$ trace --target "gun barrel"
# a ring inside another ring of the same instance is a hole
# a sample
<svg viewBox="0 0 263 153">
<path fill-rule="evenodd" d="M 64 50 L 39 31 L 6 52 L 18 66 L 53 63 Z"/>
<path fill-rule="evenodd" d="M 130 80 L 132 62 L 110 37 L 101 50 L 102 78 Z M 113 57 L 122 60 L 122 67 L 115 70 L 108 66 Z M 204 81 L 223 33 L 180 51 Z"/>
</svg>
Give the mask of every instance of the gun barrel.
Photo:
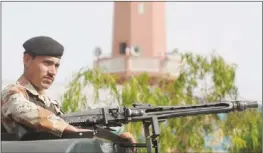
<svg viewBox="0 0 263 153">
<path fill-rule="evenodd" d="M 257 108 L 261 105 L 256 101 L 251 101 L 253 102 L 247 102 L 247 108 Z"/>
<path fill-rule="evenodd" d="M 133 119 L 132 122 L 136 122 L 144 119 L 148 119 L 152 117 L 152 116 L 156 116 L 160 119 L 172 118 L 188 116 L 195 115 L 209 114 L 226 113 L 237 111 L 242 111 L 249 108 L 256 108 L 260 106 L 257 102 L 243 101 L 233 101 L 231 102 L 224 102 L 214 103 L 216 102 L 205 104 L 192 105 L 178 106 L 163 107 L 157 106 L 159 107 L 153 107 L 145 110 L 145 114 L 140 114 L 136 112 L 139 110 L 132 110 L 130 114 L 132 114 Z"/>
</svg>

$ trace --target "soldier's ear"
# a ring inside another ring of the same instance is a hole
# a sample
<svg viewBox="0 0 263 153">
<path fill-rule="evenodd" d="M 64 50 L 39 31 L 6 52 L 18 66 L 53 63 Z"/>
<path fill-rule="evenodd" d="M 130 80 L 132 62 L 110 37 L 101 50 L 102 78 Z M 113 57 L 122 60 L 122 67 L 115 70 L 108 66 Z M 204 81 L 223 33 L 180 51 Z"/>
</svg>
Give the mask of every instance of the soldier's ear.
<svg viewBox="0 0 263 153">
<path fill-rule="evenodd" d="M 24 54 L 23 58 L 23 62 L 26 67 L 29 66 L 29 65 L 33 59 L 32 56 L 31 56 L 28 54 Z"/>
</svg>

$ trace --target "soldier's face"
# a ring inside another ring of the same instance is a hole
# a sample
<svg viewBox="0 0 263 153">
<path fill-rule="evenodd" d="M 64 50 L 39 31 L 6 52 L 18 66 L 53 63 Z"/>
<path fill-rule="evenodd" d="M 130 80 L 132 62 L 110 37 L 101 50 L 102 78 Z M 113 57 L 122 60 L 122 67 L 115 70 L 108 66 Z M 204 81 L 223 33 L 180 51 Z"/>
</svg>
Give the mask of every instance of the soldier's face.
<svg viewBox="0 0 263 153">
<path fill-rule="evenodd" d="M 51 86 L 54 80 L 57 73 L 58 68 L 60 64 L 60 58 L 53 57 L 47 56 L 36 56 L 33 60 L 32 56 L 30 60 L 30 57 L 29 60 L 25 63 L 27 63 L 27 70 L 28 76 L 30 80 L 33 84 L 36 87 L 40 90 L 47 89 Z"/>
</svg>

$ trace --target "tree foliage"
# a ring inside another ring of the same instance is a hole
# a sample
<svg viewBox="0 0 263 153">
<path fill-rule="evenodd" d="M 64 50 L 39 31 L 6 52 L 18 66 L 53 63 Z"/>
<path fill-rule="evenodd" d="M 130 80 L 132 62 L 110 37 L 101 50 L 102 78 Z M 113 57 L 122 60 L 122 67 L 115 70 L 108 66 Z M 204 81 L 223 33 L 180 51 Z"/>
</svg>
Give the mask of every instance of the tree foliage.
<svg viewBox="0 0 263 153">
<path fill-rule="evenodd" d="M 83 92 L 84 88 L 89 85 L 93 86 L 94 90 L 93 101 L 96 103 L 100 99 L 99 94 L 99 90 L 104 89 L 110 89 L 111 94 L 114 96 L 120 105 L 131 106 L 132 103 L 139 102 L 148 103 L 154 105 L 175 105 L 207 103 L 229 98 L 236 99 L 238 95 L 238 90 L 235 84 L 235 75 L 236 65 L 228 64 L 221 56 L 214 54 L 207 56 L 203 56 L 190 53 L 181 53 L 180 55 L 185 62 L 180 77 L 175 81 L 167 83 L 162 78 L 158 81 L 159 86 L 149 86 L 150 77 L 146 74 L 142 73 L 141 75 L 133 77 L 118 87 L 116 81 L 118 76 L 104 74 L 97 70 L 83 69 L 76 73 L 69 85 L 63 97 L 63 103 L 62 107 L 65 112 L 74 112 L 83 109 L 87 109 L 86 102 L 88 97 Z M 228 149 L 235 152 L 242 151 L 261 151 L 261 134 L 262 122 L 261 113 L 253 110 L 236 113 L 231 113 L 227 115 L 226 119 L 222 120 L 220 115 L 208 115 L 187 117 L 168 120 L 160 125 L 161 131 L 159 139 L 161 150 L 163 152 L 179 152 L 192 151 L 199 152 L 206 151 L 204 152 L 212 151 L 212 147 L 204 147 L 206 144 L 204 137 L 210 135 L 221 133 L 221 139 L 225 136 L 229 137 L 232 145 Z M 125 125 L 125 130 L 131 132 L 136 138 L 138 142 L 142 142 L 142 136 L 143 130 L 141 122 Z M 215 141 L 220 139 L 216 136 L 209 145 L 217 145 L 220 143 Z M 219 133 L 217 129 L 221 129 Z"/>
</svg>

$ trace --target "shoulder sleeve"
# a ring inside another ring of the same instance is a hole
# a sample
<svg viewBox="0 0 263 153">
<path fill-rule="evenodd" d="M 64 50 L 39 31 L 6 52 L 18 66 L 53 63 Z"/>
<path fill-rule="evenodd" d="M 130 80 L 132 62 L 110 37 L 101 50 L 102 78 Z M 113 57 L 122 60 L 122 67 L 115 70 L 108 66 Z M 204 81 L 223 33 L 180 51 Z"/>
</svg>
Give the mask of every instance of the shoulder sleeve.
<svg viewBox="0 0 263 153">
<path fill-rule="evenodd" d="M 58 136 L 61 136 L 64 130 L 68 125 L 64 120 L 57 116 L 53 113 L 35 104 L 27 99 L 23 93 L 23 90 L 17 86 L 13 85 L 14 86 L 10 86 L 4 90 L 3 89 L 2 96 L 1 105 L 2 105 L 1 109 L 3 117 L 10 117 L 16 121 L 26 126 L 37 129 L 38 130 L 43 130 Z"/>
</svg>

